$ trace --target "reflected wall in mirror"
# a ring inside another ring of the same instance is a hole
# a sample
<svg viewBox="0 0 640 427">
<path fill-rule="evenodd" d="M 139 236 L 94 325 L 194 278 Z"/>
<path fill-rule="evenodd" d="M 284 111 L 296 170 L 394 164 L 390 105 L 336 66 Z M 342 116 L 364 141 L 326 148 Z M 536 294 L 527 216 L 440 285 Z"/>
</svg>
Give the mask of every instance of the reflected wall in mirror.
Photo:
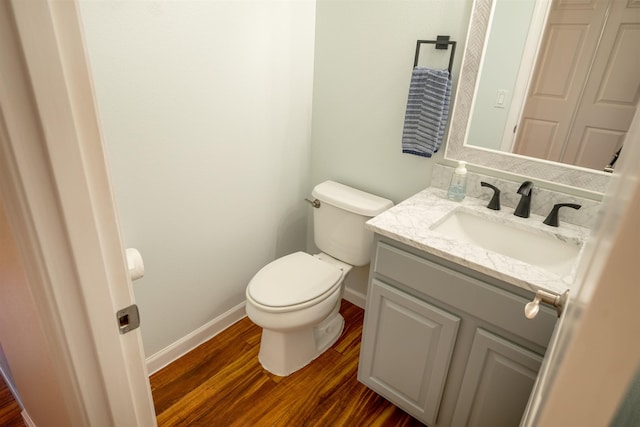
<svg viewBox="0 0 640 427">
<path fill-rule="evenodd" d="M 494 0 L 484 55 L 466 143 L 473 146 L 488 148 L 603 171 L 620 149 L 638 104 L 640 96 L 640 58 L 636 52 L 640 41 L 640 1 L 618 0 L 595 0 L 579 2 L 563 0 Z"/>
<path fill-rule="evenodd" d="M 464 160 L 474 165 L 570 187 L 584 191 L 585 195 L 591 194 L 596 198 L 605 191 L 609 180 L 609 174 L 593 169 L 535 157 L 531 155 L 516 154 L 487 145 L 488 141 L 495 143 L 494 138 L 482 137 L 475 139 L 477 131 L 471 130 L 474 102 L 482 87 L 476 84 L 480 79 L 480 71 L 483 67 L 484 53 L 490 54 L 489 47 L 484 43 L 490 36 L 494 0 L 475 0 L 469 30 L 450 127 L 445 157 L 450 160 Z M 532 50 L 542 52 L 544 44 L 534 40 L 530 35 L 543 34 L 545 19 L 539 19 L 539 15 L 546 16 L 545 4 L 537 4 L 543 0 L 536 0 L 530 13 L 532 17 L 538 16 L 537 20 L 530 21 L 526 35 L 513 35 L 514 28 L 503 30 L 504 37 L 511 38 L 510 43 L 518 40 L 523 49 L 533 44 L 540 47 Z M 536 86 L 536 80 L 527 76 L 522 84 L 522 72 L 513 79 L 513 89 L 506 88 L 504 90 L 523 93 L 522 100 L 527 91 L 543 89 L 552 93 L 563 82 L 557 82 L 553 78 L 547 83 Z M 626 25 L 623 30 L 628 30 L 625 35 L 617 34 L 618 46 L 628 42 L 633 45 L 638 36 L 639 25 Z M 638 73 L 625 74 L 628 84 L 625 95 L 638 102 Z M 595 65 L 588 62 L 565 65 L 571 69 L 573 73 L 585 73 L 593 76 Z M 510 64 L 510 67 L 526 70 L 528 61 L 528 70 L 534 69 L 533 64 L 542 62 L 526 55 L 520 54 L 517 63 L 524 61 L 524 66 Z M 595 5 L 600 3 L 611 4 L 621 2 L 628 3 L 632 6 L 640 6 L 640 0 L 584 0 Z M 494 103 L 502 103 L 507 110 L 507 92 L 502 99 L 496 91 L 492 93 L 491 108 L 495 109 Z M 599 95 L 605 94 L 603 85 L 597 85 Z M 504 130 L 496 139 L 500 145 L 504 135 Z M 541 138 L 542 147 L 549 144 L 546 138 Z M 491 126 L 487 118 L 481 125 Z M 584 97 L 585 90 L 581 90 L 579 97 Z M 576 28 L 569 24 L 561 28 Z M 603 78 L 598 79 L 594 77 L 594 81 L 603 82 Z M 568 36 L 566 34 L 562 36 L 563 43 Z M 605 165 L 612 158 L 605 158 Z M 516 117 L 520 117 L 521 107 Z M 637 60 L 637 54 L 631 57 Z M 552 75 L 559 76 L 552 70 Z M 565 71 L 565 75 L 573 75 Z M 520 123 L 517 127 L 525 127 Z M 506 124 L 502 129 L 510 127 Z M 575 4 L 584 2 L 570 2 Z"/>
</svg>

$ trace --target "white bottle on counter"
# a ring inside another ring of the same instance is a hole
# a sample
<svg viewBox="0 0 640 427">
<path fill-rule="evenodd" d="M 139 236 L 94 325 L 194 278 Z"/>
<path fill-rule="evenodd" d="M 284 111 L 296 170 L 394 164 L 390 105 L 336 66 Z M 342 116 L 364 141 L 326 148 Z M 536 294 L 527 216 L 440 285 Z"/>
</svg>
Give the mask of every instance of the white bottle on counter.
<svg viewBox="0 0 640 427">
<path fill-rule="evenodd" d="M 466 194 L 467 175 L 466 162 L 464 161 L 459 161 L 458 165 L 453 174 L 451 180 L 448 190 L 447 195 L 448 199 L 459 202 L 463 200 Z"/>
</svg>

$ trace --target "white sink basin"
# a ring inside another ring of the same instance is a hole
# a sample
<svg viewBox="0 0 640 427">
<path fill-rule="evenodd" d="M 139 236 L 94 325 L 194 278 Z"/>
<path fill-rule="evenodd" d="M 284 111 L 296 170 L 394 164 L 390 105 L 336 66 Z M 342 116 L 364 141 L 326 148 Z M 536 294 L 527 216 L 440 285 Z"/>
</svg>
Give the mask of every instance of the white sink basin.
<svg viewBox="0 0 640 427">
<path fill-rule="evenodd" d="M 519 224 L 501 222 L 498 218 L 493 218 L 462 209 L 456 209 L 442 220 L 432 226 L 431 229 L 450 237 L 478 246 L 483 249 L 505 255 L 551 272 L 560 276 L 564 276 L 570 274 L 577 260 L 581 246 L 580 242 L 576 240 L 563 241 L 551 232 L 535 231 L 526 229 Z"/>
</svg>

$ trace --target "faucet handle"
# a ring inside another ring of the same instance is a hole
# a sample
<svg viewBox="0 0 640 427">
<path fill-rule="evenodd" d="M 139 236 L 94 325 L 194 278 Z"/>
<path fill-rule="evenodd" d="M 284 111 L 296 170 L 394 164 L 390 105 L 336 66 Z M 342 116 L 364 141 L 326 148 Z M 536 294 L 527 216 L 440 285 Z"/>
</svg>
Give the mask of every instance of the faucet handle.
<svg viewBox="0 0 640 427">
<path fill-rule="evenodd" d="M 496 210 L 500 210 L 501 209 L 500 198 L 500 190 L 496 187 L 495 186 L 483 181 L 480 182 L 482 183 L 480 183 L 482 187 L 487 187 L 493 190 L 494 192 L 492 197 L 490 201 L 487 206 L 488 209 Z"/>
<path fill-rule="evenodd" d="M 543 223 L 550 226 L 557 227 L 559 226 L 559 209 L 563 207 L 569 207 L 577 210 L 581 208 L 581 205 L 572 203 L 561 203 L 559 204 L 555 204 Z"/>
</svg>

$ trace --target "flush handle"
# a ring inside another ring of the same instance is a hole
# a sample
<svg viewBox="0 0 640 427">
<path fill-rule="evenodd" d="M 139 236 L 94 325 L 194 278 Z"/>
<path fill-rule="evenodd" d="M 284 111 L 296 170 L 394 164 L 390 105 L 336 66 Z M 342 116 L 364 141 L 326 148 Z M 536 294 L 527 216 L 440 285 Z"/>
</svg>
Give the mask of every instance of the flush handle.
<svg viewBox="0 0 640 427">
<path fill-rule="evenodd" d="M 321 206 L 321 202 L 317 199 L 311 200 L 307 198 L 303 199 L 310 204 L 315 208 L 319 208 Z"/>
</svg>

